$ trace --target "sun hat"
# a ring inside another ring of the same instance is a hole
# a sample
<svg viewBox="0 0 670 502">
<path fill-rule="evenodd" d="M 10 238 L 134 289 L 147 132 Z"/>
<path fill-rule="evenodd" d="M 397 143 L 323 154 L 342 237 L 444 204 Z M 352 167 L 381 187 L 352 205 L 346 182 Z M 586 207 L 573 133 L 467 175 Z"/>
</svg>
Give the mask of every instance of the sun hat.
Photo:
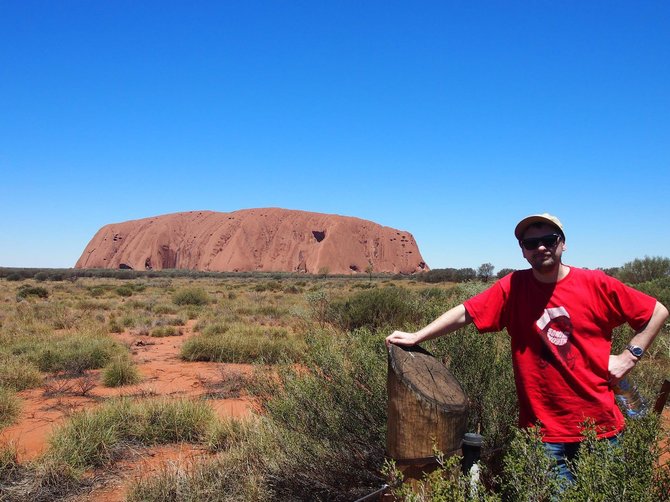
<svg viewBox="0 0 670 502">
<path fill-rule="evenodd" d="M 517 239 L 521 240 L 525 231 L 531 224 L 538 223 L 544 223 L 556 227 L 560 232 L 565 240 L 565 236 L 561 222 L 557 217 L 546 213 L 527 216 L 516 225 L 514 233 Z"/>
</svg>

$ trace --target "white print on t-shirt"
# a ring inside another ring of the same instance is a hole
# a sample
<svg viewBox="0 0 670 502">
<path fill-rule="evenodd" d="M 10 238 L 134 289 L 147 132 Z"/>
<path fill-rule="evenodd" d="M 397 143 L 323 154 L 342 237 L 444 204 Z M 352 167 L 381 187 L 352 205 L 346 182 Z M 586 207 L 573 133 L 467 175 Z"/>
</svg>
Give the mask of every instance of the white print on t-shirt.
<svg viewBox="0 0 670 502">
<path fill-rule="evenodd" d="M 564 306 L 545 309 L 542 315 L 536 322 L 537 330 L 544 342 L 544 348 L 540 355 L 542 367 L 556 357 L 572 368 L 574 366 L 575 358 L 570 340 L 573 330 L 573 326 L 568 311 Z"/>
<path fill-rule="evenodd" d="M 569 320 L 569 315 L 566 309 L 563 306 L 559 307 L 545 309 L 543 315 L 535 322 L 540 329 L 540 331 L 544 331 L 546 326 L 553 320 L 564 316 Z M 552 323 L 552 326 L 549 327 L 546 332 L 549 341 L 555 345 L 561 346 L 567 343 L 569 336 L 569 332 L 567 333 L 559 329 L 554 329 L 557 327 L 561 327 L 563 323 Z"/>
</svg>

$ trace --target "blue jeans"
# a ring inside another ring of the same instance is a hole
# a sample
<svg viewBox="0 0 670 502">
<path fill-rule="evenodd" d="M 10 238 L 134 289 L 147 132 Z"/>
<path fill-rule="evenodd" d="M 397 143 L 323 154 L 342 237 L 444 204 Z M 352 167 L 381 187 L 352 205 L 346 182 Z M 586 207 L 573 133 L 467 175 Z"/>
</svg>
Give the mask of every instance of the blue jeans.
<svg viewBox="0 0 670 502">
<path fill-rule="evenodd" d="M 558 477 L 571 483 L 575 481 L 574 473 L 570 469 L 570 464 L 572 464 L 578 455 L 581 444 L 580 442 L 568 443 L 556 443 L 544 442 L 545 453 L 556 461 L 556 470 Z M 619 436 L 606 439 L 612 446 L 618 445 L 619 441 Z"/>
</svg>

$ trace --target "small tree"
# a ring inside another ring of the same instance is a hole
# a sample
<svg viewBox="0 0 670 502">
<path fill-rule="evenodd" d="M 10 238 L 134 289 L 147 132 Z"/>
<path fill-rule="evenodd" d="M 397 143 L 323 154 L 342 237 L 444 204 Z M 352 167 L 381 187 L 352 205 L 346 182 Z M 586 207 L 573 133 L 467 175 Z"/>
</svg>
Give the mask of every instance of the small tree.
<svg viewBox="0 0 670 502">
<path fill-rule="evenodd" d="M 500 270 L 499 270 L 496 275 L 497 278 L 500 279 L 511 273 L 515 271 L 515 269 L 509 268 L 504 268 Z"/>
<path fill-rule="evenodd" d="M 493 272 L 495 268 L 491 263 L 484 263 L 478 268 L 477 277 L 484 282 L 488 282 L 491 278 L 493 276 Z"/>
<path fill-rule="evenodd" d="M 639 283 L 670 276 L 670 258 L 656 257 L 649 257 L 647 256 L 643 259 L 636 259 L 623 265 L 618 273 L 621 280 L 625 282 L 634 283 Z"/>
<path fill-rule="evenodd" d="M 369 279 L 371 283 L 372 281 L 372 275 L 374 271 L 374 267 L 371 261 L 369 261 L 367 267 L 366 265 L 365 272 L 369 275 Z"/>
</svg>

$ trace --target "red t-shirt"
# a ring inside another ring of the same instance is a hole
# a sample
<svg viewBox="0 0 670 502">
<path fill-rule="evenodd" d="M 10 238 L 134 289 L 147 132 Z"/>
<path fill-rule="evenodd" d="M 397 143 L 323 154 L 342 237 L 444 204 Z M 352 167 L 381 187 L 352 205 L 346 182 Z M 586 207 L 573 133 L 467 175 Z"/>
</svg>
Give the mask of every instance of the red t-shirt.
<svg viewBox="0 0 670 502">
<path fill-rule="evenodd" d="M 583 440 L 582 427 L 586 420 L 594 422 L 599 438 L 612 437 L 623 429 L 624 420 L 608 384 L 612 329 L 626 322 L 637 331 L 651 318 L 656 303 L 655 299 L 629 287 L 601 272 L 570 267 L 568 275 L 557 283 L 546 284 L 535 279 L 531 269 L 514 272 L 499 280 L 489 289 L 463 303 L 479 332 L 499 331 L 506 328 L 511 338 L 513 365 L 519 404 L 519 426 L 529 427 L 540 423 L 544 442 L 574 442 Z"/>
</svg>

